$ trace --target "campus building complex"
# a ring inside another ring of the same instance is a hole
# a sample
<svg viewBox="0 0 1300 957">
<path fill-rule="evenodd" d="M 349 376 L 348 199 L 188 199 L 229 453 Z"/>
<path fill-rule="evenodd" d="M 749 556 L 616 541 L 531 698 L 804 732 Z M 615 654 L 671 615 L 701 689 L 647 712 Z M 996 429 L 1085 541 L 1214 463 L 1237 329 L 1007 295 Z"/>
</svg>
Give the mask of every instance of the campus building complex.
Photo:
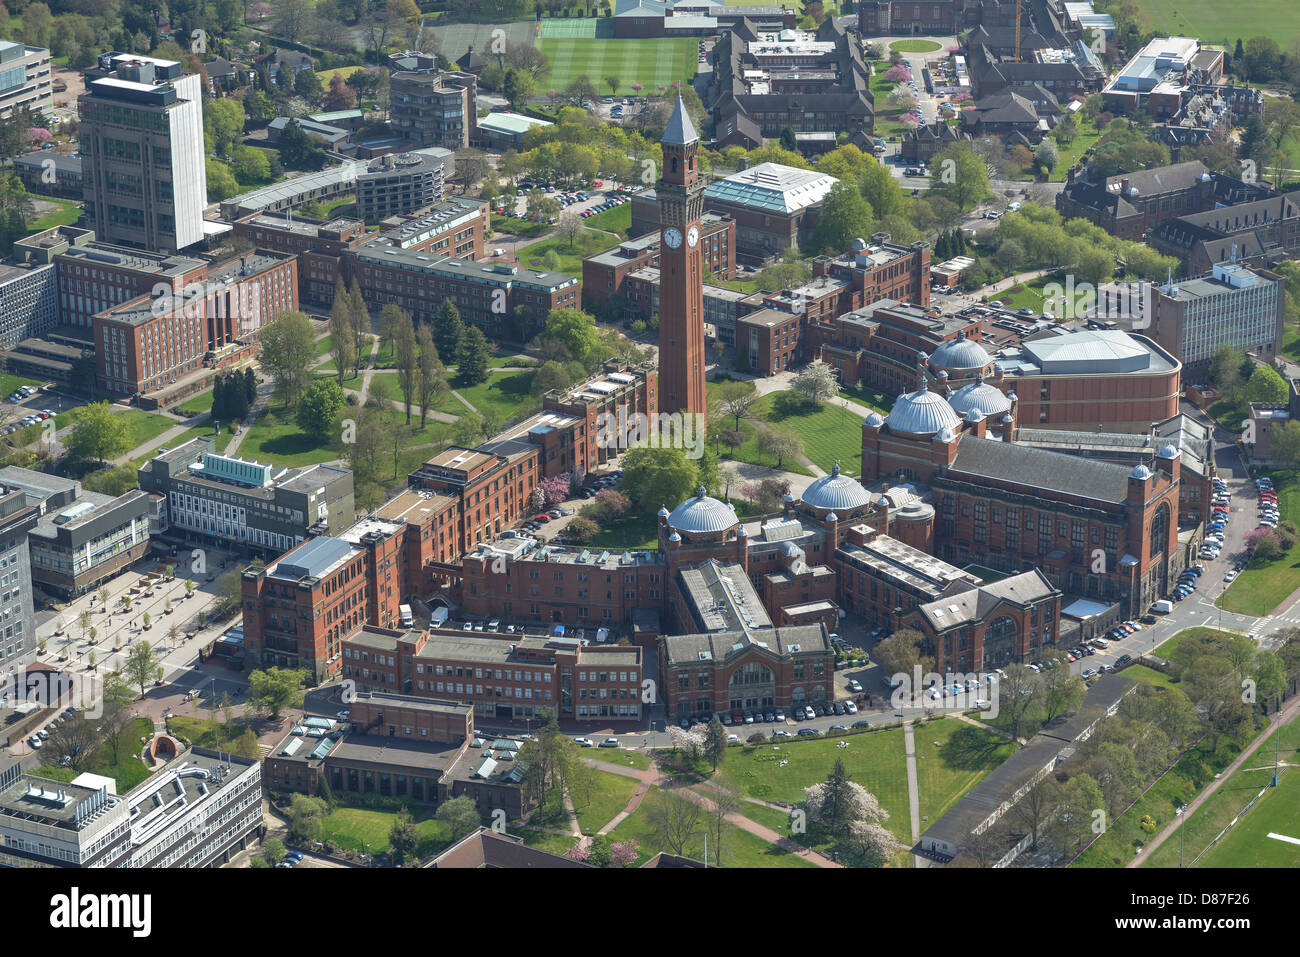
<svg viewBox="0 0 1300 957">
<path fill-rule="evenodd" d="M 440 147 L 454 152 L 468 147 L 474 135 L 477 111 L 477 80 L 473 74 L 441 71 L 437 66 L 435 56 L 417 52 L 390 54 L 390 115 L 389 124 L 396 134 L 415 147 Z"/>
<path fill-rule="evenodd" d="M 0 119 L 8 120 L 15 109 L 27 108 L 38 113 L 53 104 L 50 50 L 4 39 L 0 44 Z"/>
</svg>

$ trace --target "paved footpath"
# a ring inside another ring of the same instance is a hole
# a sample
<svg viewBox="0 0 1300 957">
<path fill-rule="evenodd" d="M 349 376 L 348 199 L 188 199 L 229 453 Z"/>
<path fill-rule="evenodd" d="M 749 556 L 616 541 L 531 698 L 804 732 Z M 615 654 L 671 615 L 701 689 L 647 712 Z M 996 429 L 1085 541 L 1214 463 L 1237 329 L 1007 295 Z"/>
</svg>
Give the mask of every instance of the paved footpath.
<svg viewBox="0 0 1300 957">
<path fill-rule="evenodd" d="M 1125 866 L 1131 868 L 1140 867 L 1165 841 L 1176 833 L 1183 819 L 1194 812 L 1207 800 L 1272 736 L 1274 725 L 1279 719 L 1283 725 L 1288 724 L 1300 713 L 1300 696 L 1296 696 L 1281 711 L 1280 718 L 1275 715 L 1274 722 L 1245 749 L 1196 797 L 1189 803 L 1182 816 L 1177 816 L 1136 855 Z"/>
<path fill-rule="evenodd" d="M 910 821 L 911 846 L 915 847 L 919 844 L 920 836 L 919 784 L 913 721 L 908 720 L 903 724 Z M 931 867 L 931 860 L 921 855 L 913 854 L 914 866 L 921 868 Z"/>
<path fill-rule="evenodd" d="M 637 779 L 640 783 L 625 809 L 598 833 L 607 834 L 637 809 L 651 785 L 666 790 L 671 789 L 708 810 L 713 810 L 713 801 L 691 789 L 685 782 L 679 785 L 674 784 L 656 768 L 642 770 L 588 758 L 585 763 L 597 769 Z M 821 867 L 838 868 L 843 866 L 815 852 L 807 849 L 786 837 L 737 813 L 727 814 L 728 822 L 741 829 Z"/>
</svg>

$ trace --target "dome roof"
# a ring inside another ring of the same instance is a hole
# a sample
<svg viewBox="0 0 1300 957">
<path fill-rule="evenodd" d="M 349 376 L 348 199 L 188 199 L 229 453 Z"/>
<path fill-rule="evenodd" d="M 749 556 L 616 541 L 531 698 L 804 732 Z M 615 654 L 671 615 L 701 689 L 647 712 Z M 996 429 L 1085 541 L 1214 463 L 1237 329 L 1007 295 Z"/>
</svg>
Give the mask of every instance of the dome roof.
<svg viewBox="0 0 1300 957">
<path fill-rule="evenodd" d="M 801 497 L 803 503 L 814 508 L 839 509 L 847 512 L 869 504 L 871 500 L 866 490 L 856 479 L 841 474 L 838 462 L 834 466 L 831 474 L 820 478 L 811 483 L 803 493 Z"/>
<path fill-rule="evenodd" d="M 944 342 L 934 353 L 930 360 L 935 367 L 947 369 L 966 370 L 982 369 L 992 361 L 988 352 L 976 342 L 965 337 L 964 333 L 959 333 L 957 338 Z"/>
<path fill-rule="evenodd" d="M 915 392 L 899 395 L 885 421 L 893 432 L 921 435 L 932 435 L 946 428 L 956 428 L 960 422 L 958 415 L 943 397 L 926 389 L 920 389 Z"/>
<path fill-rule="evenodd" d="M 739 523 L 733 507 L 707 495 L 704 486 L 699 486 L 696 491 L 696 495 L 677 506 L 668 516 L 668 523 L 672 528 L 689 533 L 723 532 Z"/>
<path fill-rule="evenodd" d="M 877 428 L 884 424 L 884 419 L 879 412 L 873 410 L 866 418 L 866 423 L 868 426 Z"/>
<path fill-rule="evenodd" d="M 980 376 L 976 381 L 957 390 L 948 401 L 959 415 L 966 415 L 973 410 L 977 410 L 985 416 L 1002 415 L 1011 409 L 1011 400 L 994 386 L 985 383 Z"/>
<path fill-rule="evenodd" d="M 1145 465 L 1138 463 L 1130 473 L 1130 478 L 1144 481 L 1150 478 L 1152 473 Z"/>
<path fill-rule="evenodd" d="M 666 507 L 661 506 L 661 508 L 657 514 L 659 518 L 665 518 L 669 516 L 669 512 Z"/>
<path fill-rule="evenodd" d="M 1180 454 L 1178 449 L 1171 444 L 1166 444 L 1159 451 L 1158 457 L 1162 459 L 1171 459 L 1176 458 Z"/>
<path fill-rule="evenodd" d="M 984 420 L 985 416 L 978 408 L 972 408 L 965 414 L 965 421 L 974 424 L 978 423 Z"/>
<path fill-rule="evenodd" d="M 826 520 L 832 522 L 838 522 L 838 517 L 835 512 L 831 512 L 826 516 Z"/>
</svg>

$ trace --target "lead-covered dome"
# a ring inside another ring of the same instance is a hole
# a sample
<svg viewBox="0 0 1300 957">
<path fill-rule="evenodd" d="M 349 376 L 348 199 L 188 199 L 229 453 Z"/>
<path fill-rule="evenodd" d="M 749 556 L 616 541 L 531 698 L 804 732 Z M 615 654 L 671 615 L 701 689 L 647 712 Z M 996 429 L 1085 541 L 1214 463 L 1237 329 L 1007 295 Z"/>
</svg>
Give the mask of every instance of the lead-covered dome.
<svg viewBox="0 0 1300 957">
<path fill-rule="evenodd" d="M 701 486 L 696 489 L 696 495 L 677 506 L 668 517 L 668 525 L 675 530 L 690 533 L 705 533 L 726 531 L 739 523 L 733 507 L 723 502 L 708 496 L 705 487 Z"/>
<path fill-rule="evenodd" d="M 833 467 L 831 474 L 820 478 L 811 483 L 802 494 L 801 499 L 804 505 L 819 509 L 823 508 L 848 512 L 870 504 L 870 500 L 866 489 L 854 478 L 841 474 L 838 461 Z"/>
<path fill-rule="evenodd" d="M 956 338 L 944 342 L 931 356 L 930 361 L 936 368 L 960 370 L 976 370 L 985 368 L 993 359 L 981 345 L 965 336 L 964 332 L 960 332 Z"/>
<path fill-rule="evenodd" d="M 960 415 L 965 416 L 972 410 L 977 410 L 985 417 L 999 416 L 1008 412 L 1011 407 L 1011 400 L 996 387 L 984 382 L 982 376 L 971 383 L 957 390 L 948 400 L 953 409 Z"/>
<path fill-rule="evenodd" d="M 926 389 L 898 396 L 885 421 L 893 432 L 917 435 L 933 435 L 946 428 L 955 429 L 961 424 L 958 415 L 943 397 Z"/>
</svg>

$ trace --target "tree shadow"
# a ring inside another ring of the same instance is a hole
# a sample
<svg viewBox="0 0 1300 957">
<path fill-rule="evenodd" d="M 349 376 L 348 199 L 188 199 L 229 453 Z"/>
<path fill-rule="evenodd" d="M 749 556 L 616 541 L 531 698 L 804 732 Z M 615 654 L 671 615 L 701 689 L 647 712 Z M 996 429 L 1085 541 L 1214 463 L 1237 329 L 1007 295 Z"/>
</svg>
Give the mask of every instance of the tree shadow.
<svg viewBox="0 0 1300 957">
<path fill-rule="evenodd" d="M 985 769 L 997 760 L 998 752 L 1003 740 L 972 726 L 966 725 L 953 732 L 940 750 L 940 756 L 945 763 L 955 769 L 972 771 Z"/>
<path fill-rule="evenodd" d="M 806 417 L 821 411 L 822 405 L 796 393 L 790 392 L 781 392 L 774 397 L 768 417 L 769 421 L 780 422 L 790 418 Z"/>
</svg>

